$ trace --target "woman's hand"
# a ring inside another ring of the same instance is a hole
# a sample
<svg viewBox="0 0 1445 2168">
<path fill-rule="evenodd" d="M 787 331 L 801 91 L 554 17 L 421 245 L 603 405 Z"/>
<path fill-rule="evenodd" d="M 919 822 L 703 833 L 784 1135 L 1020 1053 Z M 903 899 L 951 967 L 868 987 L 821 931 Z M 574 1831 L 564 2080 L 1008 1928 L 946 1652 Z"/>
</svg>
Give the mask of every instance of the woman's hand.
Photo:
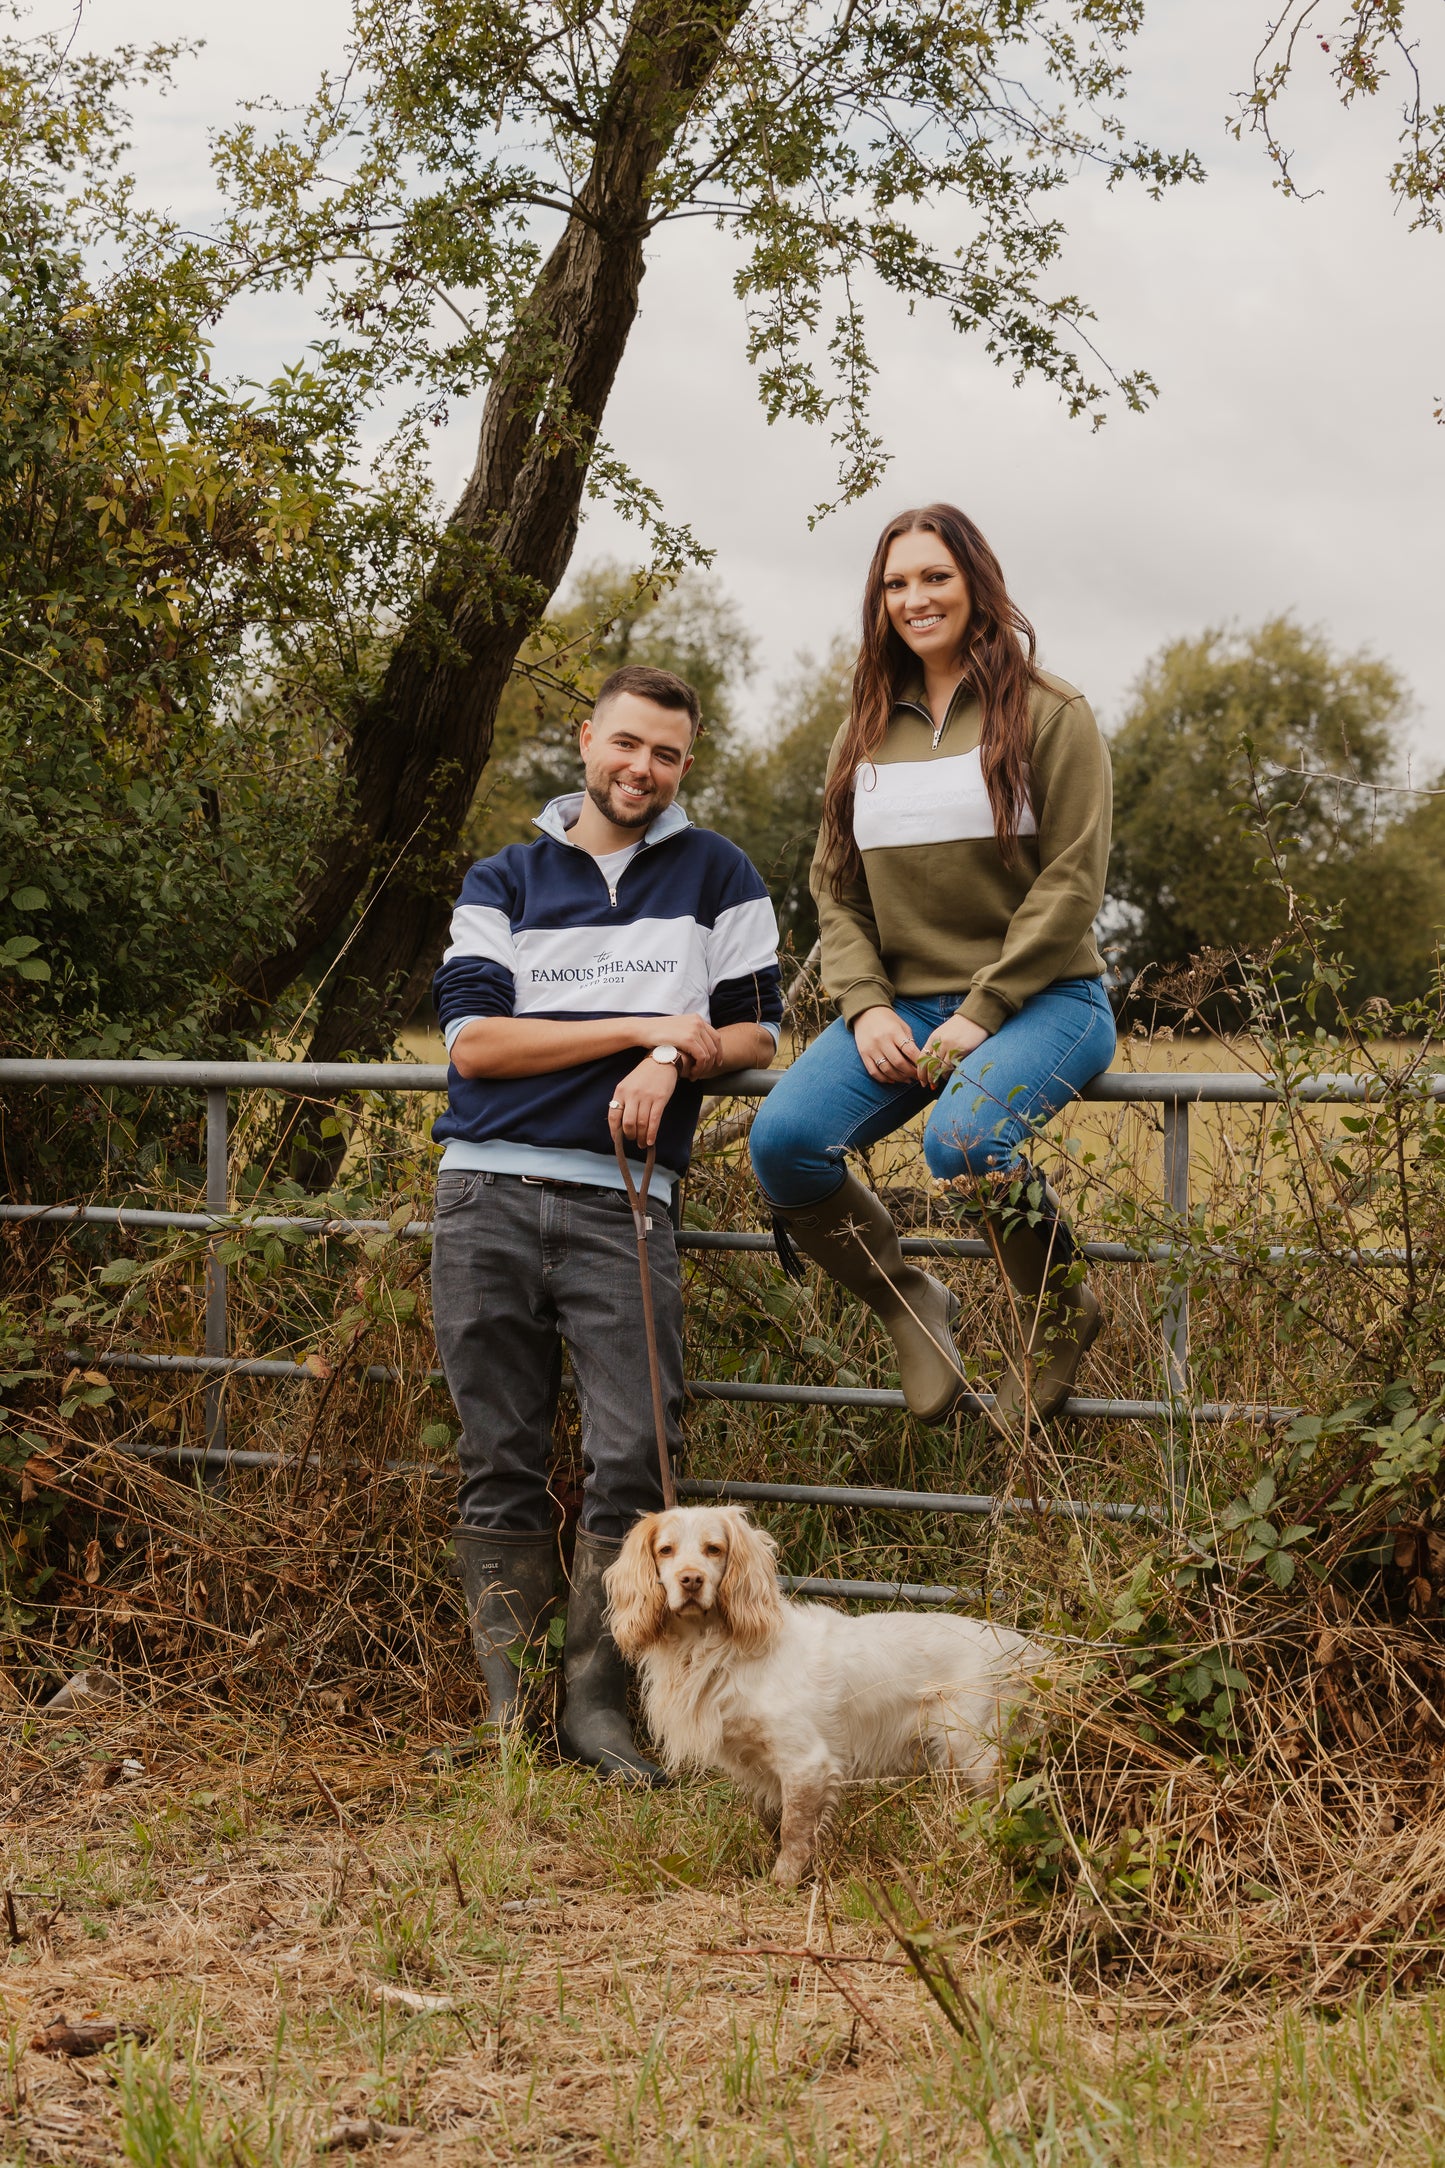
<svg viewBox="0 0 1445 2168">
<path fill-rule="evenodd" d="M 609 1127 L 615 1140 L 619 1134 L 645 1152 L 655 1143 L 663 1113 L 677 1086 L 678 1072 L 676 1065 L 656 1062 L 650 1056 L 618 1082 L 609 1109 Z"/>
<path fill-rule="evenodd" d="M 919 1080 L 931 1089 L 941 1089 L 948 1079 L 955 1065 L 974 1051 L 991 1035 L 984 1027 L 957 1012 L 930 1034 L 918 1059 Z"/>
<path fill-rule="evenodd" d="M 863 1011 L 854 1022 L 853 1033 L 855 1044 L 866 1071 L 876 1082 L 916 1085 L 919 1081 L 916 1065 L 920 1057 L 920 1051 L 905 1020 L 890 1007 L 879 1005 Z"/>
</svg>

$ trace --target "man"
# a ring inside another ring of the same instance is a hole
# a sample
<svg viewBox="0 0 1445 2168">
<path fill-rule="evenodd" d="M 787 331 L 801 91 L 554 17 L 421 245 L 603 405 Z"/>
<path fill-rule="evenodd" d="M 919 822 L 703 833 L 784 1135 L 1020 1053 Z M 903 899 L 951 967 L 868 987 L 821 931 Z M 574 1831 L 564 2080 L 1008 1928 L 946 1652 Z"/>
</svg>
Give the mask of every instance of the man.
<svg viewBox="0 0 1445 2168">
<path fill-rule="evenodd" d="M 613 1146 L 620 1134 L 638 1179 L 648 1147 L 657 1144 L 649 1256 L 669 1442 L 680 1442 L 683 1307 L 668 1203 L 687 1165 L 705 1079 L 773 1059 L 781 1014 L 776 922 L 762 881 L 743 853 L 723 836 L 693 827 L 676 799 L 700 721 L 697 693 L 671 672 L 629 665 L 608 678 L 579 737 L 586 790 L 551 802 L 536 821 L 541 836 L 475 865 L 467 876 L 433 992 L 451 1060 L 449 1106 L 433 1132 L 446 1146 L 439 1174 L 433 1254 L 434 1327 L 442 1364 L 461 1420 L 459 1522 L 454 1541 L 492 1728 L 519 1717 L 526 1662 L 544 1639 L 556 1581 L 557 1541 L 547 1469 L 565 1342 L 581 1407 L 585 1488 L 568 1604 L 560 1743 L 567 1756 L 640 1784 L 661 1779 L 635 1747 L 627 1718 L 625 1667 L 605 1627 L 602 1576 L 636 1517 L 661 1505 L 633 1224 Z"/>
</svg>

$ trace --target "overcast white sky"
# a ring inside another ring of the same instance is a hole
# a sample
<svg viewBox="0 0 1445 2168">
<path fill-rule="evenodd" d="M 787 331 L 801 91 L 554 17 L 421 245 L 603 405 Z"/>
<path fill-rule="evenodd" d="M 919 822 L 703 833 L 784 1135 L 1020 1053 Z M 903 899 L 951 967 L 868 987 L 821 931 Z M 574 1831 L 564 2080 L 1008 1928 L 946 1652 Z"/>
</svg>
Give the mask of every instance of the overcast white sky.
<svg viewBox="0 0 1445 2168">
<path fill-rule="evenodd" d="M 895 460 L 877 493 L 809 534 L 807 513 L 830 490 L 832 463 L 824 432 L 764 423 L 744 361 L 729 242 L 699 220 L 662 236 L 644 284 L 643 311 L 604 426 L 613 444 L 707 543 L 760 646 L 759 712 L 795 654 L 852 625 L 866 557 L 880 523 L 899 506 L 941 496 L 964 504 L 995 542 L 1014 592 L 1038 625 L 1045 662 L 1086 689 L 1106 723 L 1117 718 L 1130 680 L 1164 639 L 1291 609 L 1344 645 L 1369 647 L 1401 668 L 1418 697 L 1417 769 L 1445 763 L 1445 430 L 1431 420 L 1445 386 L 1445 240 L 1408 232 L 1384 186 L 1395 122 L 1384 101 L 1347 118 L 1315 86 L 1288 109 L 1315 200 L 1289 203 L 1274 191 L 1261 149 L 1226 138 L 1229 95 L 1244 82 L 1270 0 L 1151 0 L 1149 30 L 1136 48 L 1132 131 L 1203 155 L 1210 178 L 1155 205 L 1137 191 L 1071 190 L 1064 210 L 1073 237 L 1061 281 L 1094 303 L 1101 346 L 1119 367 L 1147 366 L 1162 396 L 1144 417 L 1118 412 L 1098 435 L 1067 419 L 1044 384 L 1018 388 L 941 321 L 885 305 L 876 320 L 879 424 Z M 187 36 L 207 41 L 166 101 L 137 109 L 136 160 L 147 193 L 199 224 L 210 212 L 207 134 L 249 96 L 300 97 L 340 50 L 350 8 L 340 0 L 90 0 L 86 44 Z M 309 322 L 300 303 L 249 307 L 225 327 L 221 363 L 264 378 L 304 343 Z M 470 464 L 476 416 L 456 415 L 438 449 L 438 477 L 453 494 Z M 632 531 L 603 514 L 585 528 L 578 557 L 633 554 Z M 64 21 L 68 7 L 39 0 L 32 22 Z"/>
</svg>

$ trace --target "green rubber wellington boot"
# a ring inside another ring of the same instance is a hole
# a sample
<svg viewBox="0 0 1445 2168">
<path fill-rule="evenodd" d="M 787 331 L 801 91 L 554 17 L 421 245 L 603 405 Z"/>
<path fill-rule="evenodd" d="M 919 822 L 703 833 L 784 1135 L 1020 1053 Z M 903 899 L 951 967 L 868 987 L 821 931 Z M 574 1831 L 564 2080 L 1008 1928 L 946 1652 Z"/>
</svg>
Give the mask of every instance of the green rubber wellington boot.
<svg viewBox="0 0 1445 2168">
<path fill-rule="evenodd" d="M 607 1598 L 602 1576 L 620 1554 L 623 1543 L 578 1530 L 568 1604 L 563 1666 L 565 1695 L 557 1742 L 565 1758 L 591 1766 L 632 1787 L 664 1785 L 666 1774 L 635 1747 L 628 1715 L 628 1670 L 605 1620 Z"/>
<path fill-rule="evenodd" d="M 954 1293 L 903 1256 L 895 1226 L 880 1199 L 850 1173 L 839 1190 L 815 1207 L 783 1210 L 772 1205 L 781 1266 L 793 1278 L 803 1277 L 792 1250 L 800 1251 L 873 1310 L 894 1344 L 902 1390 L 911 1413 L 926 1425 L 943 1423 L 966 1385 L 953 1340 L 953 1328 L 961 1308 Z"/>
<path fill-rule="evenodd" d="M 1100 1303 L 1078 1271 L 1079 1250 L 1056 1193 L 1029 1163 L 1023 1160 L 989 1200 L 972 1197 L 963 1207 L 966 1215 L 980 1224 L 1015 1295 L 1018 1332 L 1006 1355 L 1006 1369 L 995 1394 L 995 1413 L 1009 1433 L 1019 1435 L 1030 1422 L 1047 1422 L 1058 1415 L 1070 1395 L 1082 1358 L 1103 1327 Z"/>
<path fill-rule="evenodd" d="M 452 1539 L 458 1562 L 473 1646 L 487 1692 L 488 1710 L 481 1732 L 488 1735 L 525 1720 L 528 1683 L 525 1667 L 545 1648 L 548 1623 L 555 1602 L 558 1559 L 556 1536 L 494 1532 L 466 1526 L 454 1529 Z"/>
<path fill-rule="evenodd" d="M 556 1593 L 558 1554 L 555 1536 L 490 1531 L 465 1525 L 451 1531 L 472 1641 L 487 1696 L 487 1714 L 468 1741 L 433 1747 L 422 1756 L 422 1769 L 433 1774 L 469 1766 L 491 1752 L 504 1730 L 525 1726 L 530 1682 L 527 1673 L 528 1659 L 541 1657 Z"/>
</svg>

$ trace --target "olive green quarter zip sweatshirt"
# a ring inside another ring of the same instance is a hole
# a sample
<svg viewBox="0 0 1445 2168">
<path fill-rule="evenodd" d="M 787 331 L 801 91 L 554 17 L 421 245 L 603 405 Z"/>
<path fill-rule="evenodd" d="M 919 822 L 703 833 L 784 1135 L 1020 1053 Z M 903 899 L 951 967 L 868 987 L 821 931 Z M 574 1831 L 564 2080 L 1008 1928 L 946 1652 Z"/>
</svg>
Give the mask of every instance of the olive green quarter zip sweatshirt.
<svg viewBox="0 0 1445 2168">
<path fill-rule="evenodd" d="M 864 873 L 836 899 L 821 836 L 809 880 L 819 913 L 824 983 L 850 1026 L 867 1007 L 892 1004 L 895 995 L 966 993 L 960 1012 L 993 1033 L 1033 995 L 1060 978 L 1102 976 L 1104 967 L 1092 930 L 1105 890 L 1111 830 L 1111 774 L 1108 750 L 1086 699 L 1066 682 L 1049 676 L 1033 692 L 1032 786 L 1011 868 L 999 853 L 979 751 L 981 708 L 960 686 L 937 733 L 920 683 L 904 686 L 874 758 L 857 770 L 853 828 Z M 830 775 L 845 733 L 840 730 L 830 754 Z"/>
</svg>

